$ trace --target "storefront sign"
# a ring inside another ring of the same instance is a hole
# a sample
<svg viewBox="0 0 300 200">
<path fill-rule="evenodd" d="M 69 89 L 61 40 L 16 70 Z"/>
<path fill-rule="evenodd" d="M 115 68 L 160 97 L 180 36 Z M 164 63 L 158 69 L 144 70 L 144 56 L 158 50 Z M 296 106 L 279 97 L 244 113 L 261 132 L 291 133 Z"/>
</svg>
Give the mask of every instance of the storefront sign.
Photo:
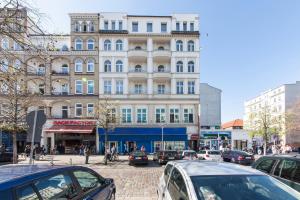
<svg viewBox="0 0 300 200">
<path fill-rule="evenodd" d="M 87 121 L 71 120 L 55 120 L 57 121 L 53 121 L 53 125 L 65 125 L 69 126 L 67 125 L 73 126 L 71 125 L 75 126 L 73 125 L 82 126 L 96 126 L 96 121 Z"/>
</svg>

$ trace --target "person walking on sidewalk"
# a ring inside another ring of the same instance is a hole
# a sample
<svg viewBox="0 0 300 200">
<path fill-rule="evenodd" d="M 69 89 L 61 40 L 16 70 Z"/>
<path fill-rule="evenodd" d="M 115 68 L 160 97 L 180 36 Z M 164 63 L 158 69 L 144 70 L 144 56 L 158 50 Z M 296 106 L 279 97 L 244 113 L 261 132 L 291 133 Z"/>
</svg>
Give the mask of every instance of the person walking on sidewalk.
<svg viewBox="0 0 300 200">
<path fill-rule="evenodd" d="M 88 164 L 90 153 L 90 149 L 88 145 L 86 145 L 84 149 L 85 163 L 86 164 Z"/>
</svg>

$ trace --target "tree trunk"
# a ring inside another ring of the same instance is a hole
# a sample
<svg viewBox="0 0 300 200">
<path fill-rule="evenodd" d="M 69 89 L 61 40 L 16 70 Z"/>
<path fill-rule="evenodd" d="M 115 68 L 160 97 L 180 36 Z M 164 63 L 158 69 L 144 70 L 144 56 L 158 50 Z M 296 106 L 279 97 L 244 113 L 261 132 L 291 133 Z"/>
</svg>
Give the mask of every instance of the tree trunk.
<svg viewBox="0 0 300 200">
<path fill-rule="evenodd" d="M 264 155 L 266 155 L 267 149 L 267 141 L 265 139 L 264 144 Z"/>
<path fill-rule="evenodd" d="M 12 132 L 13 144 L 13 164 L 17 164 L 18 162 L 17 147 L 17 135 L 16 131 L 14 131 Z"/>
<path fill-rule="evenodd" d="M 105 131 L 105 142 L 104 140 L 105 153 L 104 157 L 105 157 L 104 161 L 104 165 L 107 165 L 107 130 L 103 130 Z"/>
</svg>

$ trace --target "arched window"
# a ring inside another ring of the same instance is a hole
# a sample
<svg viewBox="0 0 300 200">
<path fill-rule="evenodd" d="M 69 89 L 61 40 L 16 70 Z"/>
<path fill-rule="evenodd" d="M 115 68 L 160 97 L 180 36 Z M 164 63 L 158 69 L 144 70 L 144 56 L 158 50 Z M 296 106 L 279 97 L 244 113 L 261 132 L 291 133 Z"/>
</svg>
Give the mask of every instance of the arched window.
<svg viewBox="0 0 300 200">
<path fill-rule="evenodd" d="M 110 51 L 111 49 L 111 41 L 109 40 L 105 40 L 104 43 L 104 50 L 106 51 Z"/>
<path fill-rule="evenodd" d="M 95 30 L 94 22 L 90 22 L 89 26 L 89 30 L 90 32 L 94 32 Z"/>
<path fill-rule="evenodd" d="M 83 41 L 79 38 L 78 37 L 75 41 L 75 50 L 82 50 L 83 48 Z"/>
<path fill-rule="evenodd" d="M 69 72 L 69 68 L 67 64 L 63 64 L 61 68 L 63 74 L 68 74 Z"/>
<path fill-rule="evenodd" d="M 120 60 L 119 59 L 116 63 L 116 72 L 123 72 L 123 62 Z"/>
<path fill-rule="evenodd" d="M 83 24 L 83 32 L 87 32 L 87 27 L 88 29 L 87 24 L 85 21 Z"/>
<path fill-rule="evenodd" d="M 87 72 L 94 72 L 94 60 L 93 59 L 89 59 L 87 63 Z"/>
<path fill-rule="evenodd" d="M 76 32 L 80 32 L 80 23 L 76 21 L 75 23 L 74 30 Z"/>
<path fill-rule="evenodd" d="M 94 39 L 88 39 L 87 44 L 87 49 L 90 50 L 94 50 Z"/>
<path fill-rule="evenodd" d="M 8 38 L 3 38 L 1 42 L 1 45 L 2 49 L 6 49 L 5 50 L 9 49 L 9 42 Z"/>
<path fill-rule="evenodd" d="M 7 59 L 3 59 L 3 61 L 2 59 L 0 65 L 1 63 L 1 71 L 3 72 L 7 72 L 8 70 L 9 65 L 8 64 L 8 60 Z"/>
<path fill-rule="evenodd" d="M 176 41 L 176 51 L 183 51 L 183 42 L 181 40 L 177 40 L 179 41 Z"/>
<path fill-rule="evenodd" d="M 192 40 L 188 41 L 188 51 L 192 52 L 193 50 L 194 52 L 194 41 L 190 41 Z"/>
<path fill-rule="evenodd" d="M 64 51 L 68 51 L 69 49 L 67 45 L 63 45 L 61 50 Z"/>
<path fill-rule="evenodd" d="M 136 45 L 135 50 L 141 50 L 143 49 L 139 46 L 137 46 Z"/>
<path fill-rule="evenodd" d="M 193 61 L 189 61 L 188 64 L 188 72 L 194 72 L 194 62 Z"/>
<path fill-rule="evenodd" d="M 122 40 L 117 40 L 116 43 L 116 51 L 122 51 L 123 49 L 123 44 Z"/>
<path fill-rule="evenodd" d="M 178 61 L 176 64 L 176 71 L 179 72 L 183 72 L 183 62 L 182 61 Z"/>
<path fill-rule="evenodd" d="M 159 50 L 164 50 L 164 47 L 163 46 L 159 46 L 158 49 Z"/>
<path fill-rule="evenodd" d="M 82 59 L 76 59 L 75 64 L 75 72 L 82 72 L 83 70 L 83 63 Z"/>
<path fill-rule="evenodd" d="M 107 59 L 104 63 L 104 71 L 107 72 L 111 72 L 111 62 L 108 60 Z"/>
<path fill-rule="evenodd" d="M 14 68 L 14 70 L 19 70 L 21 67 L 21 61 L 18 59 L 16 59 L 13 66 Z"/>
<path fill-rule="evenodd" d="M 158 68 L 158 72 L 164 72 L 165 70 L 164 66 L 163 65 L 159 65 Z"/>
<path fill-rule="evenodd" d="M 136 65 L 135 68 L 135 72 L 142 72 L 142 66 L 140 65 Z"/>
</svg>

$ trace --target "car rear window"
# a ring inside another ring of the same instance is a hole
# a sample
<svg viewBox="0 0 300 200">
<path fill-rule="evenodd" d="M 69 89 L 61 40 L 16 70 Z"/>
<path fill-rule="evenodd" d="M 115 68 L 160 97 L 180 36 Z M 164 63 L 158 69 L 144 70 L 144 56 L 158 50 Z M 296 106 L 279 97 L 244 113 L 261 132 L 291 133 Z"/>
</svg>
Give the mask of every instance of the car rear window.
<svg viewBox="0 0 300 200">
<path fill-rule="evenodd" d="M 133 155 L 136 156 L 145 156 L 146 155 L 145 152 L 144 152 L 138 151 L 140 152 L 134 152 Z"/>
<path fill-rule="evenodd" d="M 208 151 L 208 154 L 213 155 L 220 155 L 222 153 L 219 151 Z"/>
<path fill-rule="evenodd" d="M 206 154 L 206 151 L 200 151 L 197 153 L 202 154 Z"/>
<path fill-rule="evenodd" d="M 248 153 L 243 151 L 234 151 L 236 154 L 245 156 L 249 156 L 252 155 Z"/>
</svg>

